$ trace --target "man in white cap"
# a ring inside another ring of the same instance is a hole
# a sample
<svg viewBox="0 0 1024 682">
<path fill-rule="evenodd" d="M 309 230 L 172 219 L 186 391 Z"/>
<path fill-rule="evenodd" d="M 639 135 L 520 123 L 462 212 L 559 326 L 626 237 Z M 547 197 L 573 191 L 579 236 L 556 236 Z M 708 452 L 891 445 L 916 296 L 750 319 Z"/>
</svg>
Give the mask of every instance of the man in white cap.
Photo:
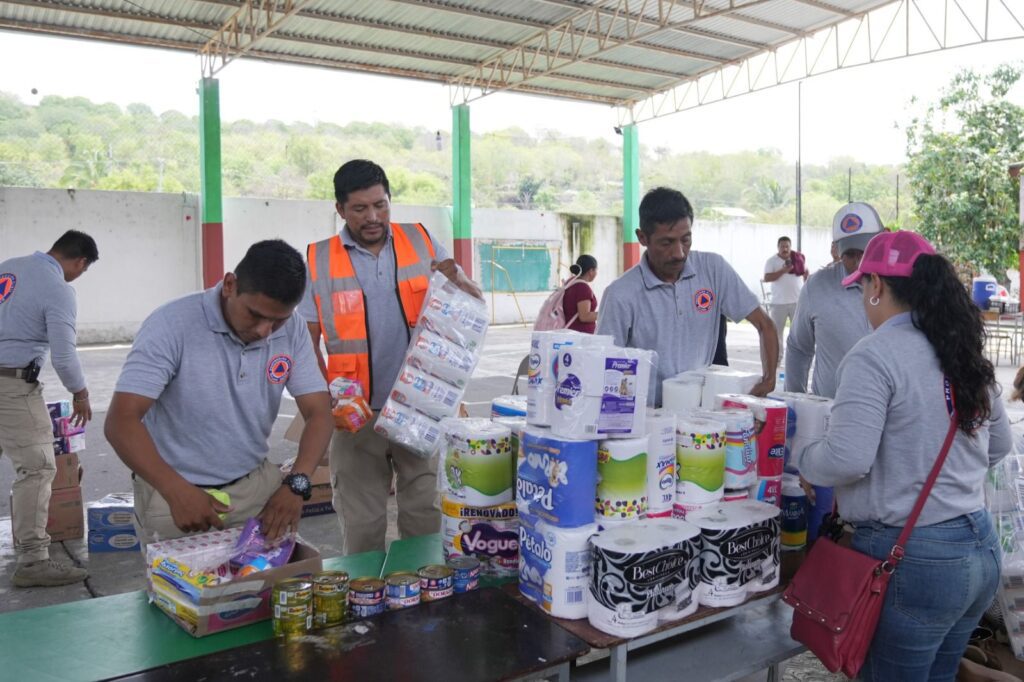
<svg viewBox="0 0 1024 682">
<path fill-rule="evenodd" d="M 860 286 L 856 283 L 844 288 L 842 280 L 857 269 L 867 243 L 884 228 L 876 210 L 867 203 L 855 202 L 843 206 L 835 215 L 833 222 L 833 238 L 841 258 L 810 276 L 800 294 L 788 339 L 785 367 L 785 391 L 807 392 L 812 358 L 816 358 L 811 393 L 834 399 L 837 383 L 837 370 L 846 353 L 871 330 L 864 312 Z"/>
</svg>

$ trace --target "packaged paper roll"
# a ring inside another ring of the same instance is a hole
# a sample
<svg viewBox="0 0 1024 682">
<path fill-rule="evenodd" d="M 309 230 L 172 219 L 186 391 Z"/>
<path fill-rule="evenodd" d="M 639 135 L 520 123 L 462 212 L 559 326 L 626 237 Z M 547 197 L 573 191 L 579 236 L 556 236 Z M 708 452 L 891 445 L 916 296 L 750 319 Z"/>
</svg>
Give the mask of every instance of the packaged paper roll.
<svg viewBox="0 0 1024 682">
<path fill-rule="evenodd" d="M 520 518 L 520 540 L 519 589 L 522 594 L 555 618 L 579 619 L 587 617 L 587 598 L 592 560 L 590 538 L 596 531 L 596 526 L 590 525 L 570 529 L 553 526 L 527 513 Z"/>
<path fill-rule="evenodd" d="M 689 515 L 701 513 L 706 510 L 713 509 L 722 503 L 721 499 L 712 502 L 698 503 L 676 502 L 673 507 L 672 518 L 680 520 L 686 520 Z"/>
<path fill-rule="evenodd" d="M 785 392 L 772 392 L 769 398 L 785 401 L 789 409 L 788 414 L 785 465 L 785 472 L 797 473 L 796 467 L 791 462 L 797 449 L 824 437 L 828 429 L 832 404 L 831 399 L 805 393 Z"/>
<path fill-rule="evenodd" d="M 527 399 L 525 395 L 502 395 L 493 400 L 491 406 L 491 418 L 508 417 L 521 417 L 525 418 L 527 415 Z"/>
<path fill-rule="evenodd" d="M 523 438 L 523 459 L 519 462 L 517 482 L 517 500 L 528 512 L 558 527 L 577 527 L 593 523 L 595 490 L 597 485 L 597 442 L 562 438 L 535 427 L 528 427 Z"/>
<path fill-rule="evenodd" d="M 476 507 L 442 496 L 441 512 L 441 528 L 444 557 L 446 561 L 454 556 L 475 556 L 481 563 L 481 573 L 488 576 L 509 577 L 517 575 L 519 570 L 519 524 L 516 504 L 510 503 L 485 507 Z"/>
<path fill-rule="evenodd" d="M 412 408 L 434 419 L 449 417 L 456 411 L 462 392 L 457 388 L 440 379 L 408 365 L 404 365 L 400 371 L 390 396 L 395 401 Z"/>
<path fill-rule="evenodd" d="M 621 520 L 637 519 L 646 514 L 647 506 L 648 437 L 599 441 L 598 449 L 598 478 L 595 509 L 598 516 Z"/>
<path fill-rule="evenodd" d="M 408 364 L 441 379 L 458 388 L 465 388 L 477 364 L 478 355 L 439 335 L 424 329 L 416 332 L 408 352 Z"/>
<path fill-rule="evenodd" d="M 522 443 L 524 434 L 527 427 L 527 423 L 525 417 L 492 417 L 493 422 L 509 427 L 510 432 L 512 452 L 515 460 L 515 471 L 518 472 L 518 463 L 522 460 L 523 456 Z"/>
<path fill-rule="evenodd" d="M 429 458 L 437 452 L 443 441 L 443 433 L 438 422 L 412 408 L 403 405 L 389 398 L 384 404 L 374 425 L 374 430 L 391 441 L 399 444 L 422 457 Z"/>
<path fill-rule="evenodd" d="M 775 477 L 759 477 L 757 483 L 749 489 L 749 498 L 751 499 L 781 507 L 782 489 L 782 476 Z"/>
<path fill-rule="evenodd" d="M 693 553 L 684 570 L 685 581 L 679 583 L 676 587 L 670 604 L 659 610 L 659 621 L 663 623 L 680 620 L 695 613 L 699 606 L 695 594 L 695 590 L 700 581 L 699 551 L 700 547 L 699 529 L 692 525 L 680 520 L 669 517 L 668 520 L 662 519 L 648 519 L 647 523 L 660 531 L 674 535 L 678 533 L 678 537 L 686 539 L 686 543 Z"/>
<path fill-rule="evenodd" d="M 726 489 L 723 494 L 722 502 L 730 502 L 745 501 L 750 499 L 750 494 L 748 489 Z"/>
<path fill-rule="evenodd" d="M 645 519 L 667 519 L 674 518 L 673 508 L 669 508 L 669 509 L 653 512 L 651 512 L 649 508 Z"/>
<path fill-rule="evenodd" d="M 732 489 L 749 487 L 755 483 L 757 475 L 756 468 L 757 453 L 754 443 L 754 420 L 753 413 L 746 409 L 729 408 L 718 410 L 702 410 L 695 413 L 700 417 L 723 422 L 726 426 L 726 444 L 725 487 Z"/>
<path fill-rule="evenodd" d="M 726 427 L 723 422 L 695 417 L 677 420 L 676 431 L 677 486 L 676 491 L 676 503 L 701 504 L 720 500 L 724 486 L 727 451 L 726 442 Z"/>
<path fill-rule="evenodd" d="M 703 388 L 704 376 L 696 374 L 684 374 L 664 380 L 662 384 L 662 408 L 672 413 L 681 414 L 700 407 Z"/>
<path fill-rule="evenodd" d="M 782 488 L 781 521 L 781 550 L 786 551 L 800 550 L 806 546 L 808 530 L 808 500 L 805 492 L 799 482 L 799 477 L 792 474 L 783 475 Z"/>
<path fill-rule="evenodd" d="M 551 411 L 554 407 L 554 397 L 558 378 L 559 352 L 562 348 L 574 345 L 590 347 L 612 345 L 612 337 L 604 335 L 594 335 L 584 334 L 567 329 L 553 331 L 533 332 L 529 360 L 527 395 L 527 417 L 530 425 L 550 426 Z"/>
<path fill-rule="evenodd" d="M 471 350 L 479 349 L 483 344 L 489 323 L 486 304 L 472 296 L 467 296 L 452 283 L 447 280 L 442 286 L 433 288 L 429 293 L 420 315 L 425 327 L 448 338 Z"/>
<path fill-rule="evenodd" d="M 634 637 L 655 629 L 663 612 L 667 618 L 680 617 L 693 607 L 692 589 L 695 584 L 699 531 L 684 521 L 639 521 L 636 525 L 599 532 L 591 540 L 594 560 L 590 584 L 590 598 L 588 604 L 588 618 L 591 625 L 604 632 L 621 637 Z"/>
<path fill-rule="evenodd" d="M 748 501 L 724 504 L 687 516 L 687 521 L 701 529 L 701 581 L 695 591 L 700 605 L 718 608 L 738 605 L 747 599 L 750 594 L 771 589 L 779 585 L 780 533 L 779 508 L 759 502 Z"/>
<path fill-rule="evenodd" d="M 511 502 L 514 498 L 516 458 L 512 450 L 510 427 L 487 419 L 470 419 L 446 418 L 441 421 L 441 427 L 444 431 L 447 445 L 443 466 L 444 476 L 443 491 L 451 498 L 471 506 L 486 507 Z"/>
<path fill-rule="evenodd" d="M 648 518 L 671 517 L 672 506 L 674 502 L 677 484 L 676 469 L 676 418 L 673 413 L 661 409 L 649 410 L 646 425 L 649 441 L 647 478 Z"/>
<path fill-rule="evenodd" d="M 777 477 L 783 474 L 788 419 L 788 408 L 785 402 L 768 398 L 761 398 L 752 396 L 723 394 L 716 396 L 716 408 L 744 407 L 753 413 L 755 422 L 754 431 L 757 454 L 757 472 L 759 477 Z"/>
<path fill-rule="evenodd" d="M 705 378 L 702 402 L 702 407 L 711 409 L 714 405 L 715 396 L 722 394 L 749 394 L 754 387 L 761 381 L 761 375 L 742 371 L 727 367 L 713 365 L 702 370 Z"/>
<path fill-rule="evenodd" d="M 605 516 L 599 513 L 595 513 L 594 518 L 594 522 L 598 531 L 602 531 L 616 528 L 634 526 L 644 519 L 639 517 L 627 518 L 621 518 L 609 516 Z"/>
</svg>

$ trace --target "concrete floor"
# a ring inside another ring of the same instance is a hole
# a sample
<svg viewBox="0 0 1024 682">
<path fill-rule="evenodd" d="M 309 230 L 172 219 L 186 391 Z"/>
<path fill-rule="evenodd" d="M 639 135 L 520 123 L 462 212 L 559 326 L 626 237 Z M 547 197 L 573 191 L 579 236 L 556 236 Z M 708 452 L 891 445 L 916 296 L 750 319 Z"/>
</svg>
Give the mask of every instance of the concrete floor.
<svg viewBox="0 0 1024 682">
<path fill-rule="evenodd" d="M 137 552 L 88 554 L 83 540 L 57 543 L 51 547 L 52 556 L 88 567 L 91 575 L 85 583 L 61 588 L 14 589 L 9 584 L 15 565 L 11 531 L 8 493 L 13 479 L 13 468 L 6 464 L 0 465 L 0 529 L 0 612 L 11 611 L 115 594 L 142 589 L 145 583 L 142 558 Z M 129 349 L 127 345 L 82 347 L 80 355 L 89 384 L 95 413 L 86 433 L 87 449 L 79 455 L 84 470 L 83 495 L 86 504 L 110 493 L 131 490 L 129 473 L 103 437 L 102 426 L 118 374 Z M 465 397 L 471 416 L 487 416 L 492 397 L 510 392 L 516 369 L 528 350 L 530 329 L 520 326 L 507 326 L 490 329 L 483 356 Z M 760 365 L 756 332 L 749 324 L 731 325 L 728 336 L 730 364 L 739 368 L 759 371 Z M 304 538 L 318 547 L 324 556 L 339 556 L 337 519 L 333 514 L 303 519 L 300 530 Z M 285 399 L 271 439 L 271 461 L 280 462 L 295 455 L 296 445 L 281 439 L 295 411 L 295 402 Z M 846 678 L 828 674 L 813 657 L 804 655 L 786 662 L 784 679 L 810 681 L 842 680 Z M 47 400 L 67 398 L 51 368 L 47 367 L 42 376 Z M 1009 386 L 1016 369 L 1003 358 L 996 374 L 1003 386 Z M 389 506 L 389 541 L 397 537 L 395 504 L 393 497 Z M 1010 407 L 1012 421 L 1024 420 L 1024 407 L 1019 403 Z M 764 676 L 751 676 L 749 680 L 760 679 Z"/>
</svg>

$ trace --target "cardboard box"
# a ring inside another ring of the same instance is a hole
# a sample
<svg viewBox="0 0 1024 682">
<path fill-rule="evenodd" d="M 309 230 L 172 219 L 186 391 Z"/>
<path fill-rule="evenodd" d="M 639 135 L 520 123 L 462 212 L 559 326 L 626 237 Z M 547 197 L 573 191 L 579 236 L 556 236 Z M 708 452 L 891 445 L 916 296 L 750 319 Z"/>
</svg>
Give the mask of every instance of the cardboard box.
<svg viewBox="0 0 1024 682">
<path fill-rule="evenodd" d="M 51 496 L 46 530 L 53 542 L 83 538 L 85 528 L 81 486 L 77 486 L 53 490 Z M 12 502 L 12 533 L 14 524 L 14 508 Z"/>
<path fill-rule="evenodd" d="M 70 453 L 61 455 L 55 457 L 56 474 L 51 487 L 53 491 L 56 490 L 73 487 L 80 485 L 83 473 L 77 453 Z"/>
<path fill-rule="evenodd" d="M 89 503 L 87 510 L 88 527 L 90 531 L 108 528 L 124 529 L 133 527 L 134 511 L 133 493 L 112 493 L 97 501 Z"/>
<path fill-rule="evenodd" d="M 107 552 L 138 551 L 140 547 L 134 526 L 106 528 L 100 528 L 94 529 L 90 526 L 87 539 L 89 553 Z"/>
<path fill-rule="evenodd" d="M 150 569 L 148 573 L 148 590 L 152 602 L 187 632 L 196 638 L 239 627 L 271 618 L 270 592 L 274 584 L 286 579 L 298 577 L 309 577 L 322 570 L 322 560 L 318 550 L 298 541 L 290 562 L 278 568 L 266 570 L 219 584 L 198 588 L 198 598 L 191 599 Z M 155 542 L 147 547 L 147 559 L 152 555 L 149 550 Z"/>
</svg>

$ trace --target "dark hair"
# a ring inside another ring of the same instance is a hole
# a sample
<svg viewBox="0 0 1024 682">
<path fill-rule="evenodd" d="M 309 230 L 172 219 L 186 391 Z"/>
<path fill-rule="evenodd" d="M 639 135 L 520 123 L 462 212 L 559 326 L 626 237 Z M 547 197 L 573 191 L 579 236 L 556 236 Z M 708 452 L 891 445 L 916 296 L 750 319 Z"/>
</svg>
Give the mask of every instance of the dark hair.
<svg viewBox="0 0 1024 682">
<path fill-rule="evenodd" d="M 281 239 L 259 241 L 250 247 L 234 271 L 237 281 L 237 292 L 262 294 L 288 306 L 297 305 L 301 300 L 305 291 L 306 279 L 306 271 L 303 259 L 298 251 Z"/>
<path fill-rule="evenodd" d="M 787 236 L 781 236 L 777 241 L 777 245 L 779 245 L 784 241 L 792 243 L 792 240 Z"/>
<path fill-rule="evenodd" d="M 1011 395 L 1011 400 L 1015 401 L 1024 399 L 1024 366 L 1022 366 L 1017 372 L 1013 380 L 1014 391 Z"/>
<path fill-rule="evenodd" d="M 90 265 L 99 259 L 98 249 L 95 240 L 86 233 L 75 230 L 68 230 L 52 244 L 50 251 L 69 259 L 85 258 Z"/>
<path fill-rule="evenodd" d="M 377 185 L 382 185 L 386 193 L 390 199 L 390 185 L 384 170 L 377 164 L 369 160 L 357 159 L 346 162 L 340 167 L 334 177 L 334 186 L 336 201 L 342 205 L 346 203 L 349 193 L 370 188 Z"/>
<path fill-rule="evenodd" d="M 692 222 L 694 218 L 694 213 L 691 204 L 681 192 L 665 187 L 657 187 L 647 192 L 641 202 L 639 208 L 639 217 L 640 229 L 649 237 L 655 233 L 658 224 L 672 224 L 684 218 L 688 218 Z"/>
<path fill-rule="evenodd" d="M 576 276 L 580 276 L 598 267 L 597 259 L 592 256 L 587 254 L 583 254 L 577 259 L 576 263 L 569 267 L 570 273 Z"/>
<path fill-rule="evenodd" d="M 895 298 L 911 307 L 914 326 L 923 332 L 936 352 L 942 369 L 954 388 L 960 429 L 970 435 L 991 413 L 990 389 L 996 382 L 993 365 L 984 355 L 985 327 L 977 308 L 958 277 L 951 263 L 941 255 L 921 254 L 916 260 L 910 277 L 883 277 Z"/>
</svg>

